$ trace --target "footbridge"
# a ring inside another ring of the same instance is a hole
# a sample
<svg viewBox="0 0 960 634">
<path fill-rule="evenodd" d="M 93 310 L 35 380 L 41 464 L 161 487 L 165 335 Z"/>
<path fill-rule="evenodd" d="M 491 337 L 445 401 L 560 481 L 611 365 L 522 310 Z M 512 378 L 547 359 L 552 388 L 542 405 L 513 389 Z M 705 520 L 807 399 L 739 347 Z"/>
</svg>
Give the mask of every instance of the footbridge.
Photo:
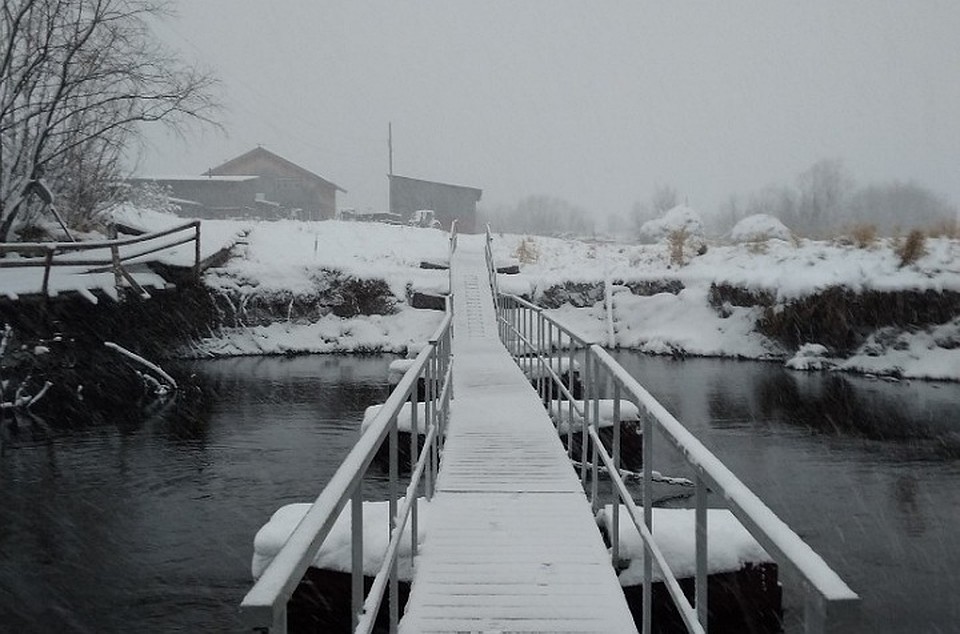
<svg viewBox="0 0 960 634">
<path fill-rule="evenodd" d="M 825 632 L 838 615 L 857 603 L 858 596 L 791 530 L 601 348 L 589 343 L 524 299 L 499 293 L 489 237 L 451 235 L 451 296 L 446 317 L 346 459 L 240 605 L 246 623 L 254 630 L 285 633 L 288 627 L 288 602 L 342 512 L 350 518 L 352 541 L 351 625 L 355 632 L 650 632 L 653 628 L 653 580 L 663 583 L 686 631 L 706 632 L 712 617 L 708 594 L 708 501 L 725 506 L 799 586 L 806 632 Z M 694 590 L 685 593 L 653 534 L 654 433 L 676 449 L 692 472 L 695 544 Z M 364 584 L 363 480 L 382 447 L 389 448 L 389 541 L 375 577 Z M 643 427 L 642 500 L 634 501 L 621 466 L 619 425 L 614 424 L 612 442 L 600 439 L 601 399 L 611 402 L 617 422 L 622 400 L 638 408 Z M 621 563 L 621 530 L 626 525 L 642 539 L 642 610 L 631 612 L 617 576 Z M 411 419 L 409 470 L 398 459 L 400 417 Z M 404 606 L 399 591 L 401 550 L 412 559 L 410 590 Z M 604 541 L 593 514 L 608 502 L 608 543 Z M 428 503 L 431 523 L 424 537 L 417 526 Z M 573 447 L 573 424 L 584 441 Z M 558 433 L 566 420 L 565 443 Z"/>
</svg>

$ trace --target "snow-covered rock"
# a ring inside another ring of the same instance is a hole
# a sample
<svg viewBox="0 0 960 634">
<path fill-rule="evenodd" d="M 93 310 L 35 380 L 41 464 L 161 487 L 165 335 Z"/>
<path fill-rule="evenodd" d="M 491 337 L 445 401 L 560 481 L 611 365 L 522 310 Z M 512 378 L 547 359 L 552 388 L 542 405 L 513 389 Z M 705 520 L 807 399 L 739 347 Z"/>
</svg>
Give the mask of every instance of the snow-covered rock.
<svg viewBox="0 0 960 634">
<path fill-rule="evenodd" d="M 785 363 L 786 368 L 805 371 L 831 369 L 837 364 L 830 358 L 829 351 L 826 347 L 820 344 L 812 343 L 808 343 L 801 346 L 794 356 Z"/>
<path fill-rule="evenodd" d="M 768 240 L 772 238 L 786 240 L 791 239 L 791 231 L 777 218 L 767 214 L 755 214 L 744 218 L 737 222 L 730 233 L 730 239 L 735 242 L 748 242 Z"/>
<path fill-rule="evenodd" d="M 258 579 L 280 550 L 311 507 L 311 503 L 295 503 L 286 505 L 277 510 L 255 535 L 251 571 L 254 579 Z M 363 540 L 364 547 L 363 566 L 365 576 L 374 576 L 380 568 L 389 540 L 389 503 L 385 501 L 369 502 L 363 502 L 364 531 Z M 313 567 L 340 572 L 351 572 L 351 504 L 349 501 L 339 516 L 312 563 Z M 411 552 L 410 525 L 408 521 L 399 548 L 398 566 L 400 579 L 407 580 L 411 578 Z M 429 523 L 430 504 L 425 498 L 418 498 L 418 542 L 422 544 L 425 540 Z M 404 503 L 402 497 L 398 504 Z"/>
<path fill-rule="evenodd" d="M 709 509 L 707 522 L 708 540 L 708 557 L 707 568 L 709 574 L 738 571 L 746 564 L 769 563 L 773 560 L 728 509 Z M 696 572 L 695 513 L 693 509 L 653 508 L 653 535 L 670 568 L 678 578 L 692 577 Z M 645 550 L 642 540 L 625 507 L 621 505 L 619 517 L 621 557 L 630 560 L 629 567 L 618 575 L 621 586 L 639 586 L 643 580 L 643 561 Z M 607 505 L 597 513 L 597 522 L 609 532 L 612 527 L 612 505 Z M 657 565 L 653 565 L 653 581 L 661 581 L 663 576 Z"/>
</svg>

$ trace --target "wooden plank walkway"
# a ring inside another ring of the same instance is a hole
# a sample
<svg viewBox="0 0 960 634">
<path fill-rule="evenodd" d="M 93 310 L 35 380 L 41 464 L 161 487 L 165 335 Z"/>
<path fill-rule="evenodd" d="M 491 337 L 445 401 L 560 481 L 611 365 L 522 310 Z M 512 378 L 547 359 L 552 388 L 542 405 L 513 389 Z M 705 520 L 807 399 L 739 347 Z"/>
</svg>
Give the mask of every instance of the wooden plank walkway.
<svg viewBox="0 0 960 634">
<path fill-rule="evenodd" d="M 498 339 L 491 293 L 488 284 L 480 236 L 463 236 L 451 263 L 454 298 L 454 373 L 450 423 L 435 495 L 431 505 L 431 531 L 421 551 L 400 632 L 637 632 L 582 488 L 538 396 Z"/>
</svg>

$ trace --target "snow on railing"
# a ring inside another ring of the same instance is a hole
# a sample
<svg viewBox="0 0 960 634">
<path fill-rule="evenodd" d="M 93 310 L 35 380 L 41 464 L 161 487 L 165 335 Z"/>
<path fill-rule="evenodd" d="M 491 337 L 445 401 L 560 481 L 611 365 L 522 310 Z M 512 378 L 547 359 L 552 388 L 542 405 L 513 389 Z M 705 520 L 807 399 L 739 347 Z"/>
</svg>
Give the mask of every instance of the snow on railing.
<svg viewBox="0 0 960 634">
<path fill-rule="evenodd" d="M 407 523 L 411 524 L 411 560 L 417 555 L 418 517 L 417 492 L 422 481 L 427 499 L 433 496 L 452 393 L 452 300 L 448 297 L 443 321 L 402 378 L 279 552 L 244 598 L 240 607 L 244 621 L 253 630 L 275 633 L 287 632 L 287 603 L 348 502 L 351 506 L 351 602 L 352 628 L 354 632 L 372 632 L 384 595 L 388 591 L 390 631 L 395 631 L 399 620 L 399 590 L 398 561 L 400 541 Z M 388 480 L 389 530 L 390 539 L 379 570 L 368 593 L 364 598 L 363 561 L 363 477 L 386 440 L 389 452 Z M 410 446 L 411 466 L 409 481 L 402 497 L 399 490 L 399 449 L 398 416 L 408 401 L 411 420 Z M 419 408 L 418 384 L 422 379 L 424 387 L 423 408 Z M 455 227 L 451 234 L 451 255 L 456 246 Z M 425 434 L 422 447 L 418 447 L 420 430 Z M 416 419 L 422 410 L 423 425 Z"/>
<path fill-rule="evenodd" d="M 560 420 L 562 409 L 568 409 L 568 420 L 580 419 L 582 426 L 581 456 L 574 462 L 580 467 L 583 486 L 590 482 L 590 499 L 595 508 L 599 505 L 598 486 L 600 468 L 610 476 L 613 491 L 611 548 L 612 562 L 619 562 L 619 513 L 621 500 L 641 537 L 648 556 L 644 557 L 642 632 L 651 632 L 653 562 L 660 568 L 668 591 L 689 632 L 706 632 L 707 615 L 707 493 L 712 490 L 776 562 L 800 577 L 805 591 L 805 632 L 823 632 L 827 627 L 828 616 L 838 609 L 856 604 L 859 598 L 837 574 L 694 436 L 604 350 L 544 313 L 541 308 L 515 295 L 495 294 L 500 338 L 528 376 L 532 377 L 553 419 Z M 678 451 L 695 473 L 695 603 L 688 602 L 652 535 L 652 483 L 658 479 L 653 469 L 653 431 L 655 427 Z M 638 508 L 626 486 L 620 464 L 620 425 L 614 425 L 611 451 L 602 444 L 598 431 L 600 397 L 613 398 L 614 420 L 618 421 L 621 395 L 634 402 L 641 414 L 643 428 L 642 505 Z M 486 253 L 491 285 L 496 293 L 496 275 L 488 227 Z M 567 450 L 573 460 L 572 433 L 567 433 Z M 607 385 L 612 394 L 602 394 Z"/>
<path fill-rule="evenodd" d="M 53 267 L 80 267 L 92 272 L 114 271 L 119 288 L 124 280 L 142 296 L 150 297 L 122 265 L 126 263 L 142 262 L 146 256 L 192 242 L 194 243 L 194 261 L 192 267 L 195 278 L 200 275 L 200 220 L 194 220 L 160 231 L 127 238 L 79 242 L 34 242 L 0 243 L 0 268 L 45 267 L 40 291 L 44 296 L 48 295 L 50 272 Z M 6 257 L 12 253 L 20 257 Z"/>
</svg>

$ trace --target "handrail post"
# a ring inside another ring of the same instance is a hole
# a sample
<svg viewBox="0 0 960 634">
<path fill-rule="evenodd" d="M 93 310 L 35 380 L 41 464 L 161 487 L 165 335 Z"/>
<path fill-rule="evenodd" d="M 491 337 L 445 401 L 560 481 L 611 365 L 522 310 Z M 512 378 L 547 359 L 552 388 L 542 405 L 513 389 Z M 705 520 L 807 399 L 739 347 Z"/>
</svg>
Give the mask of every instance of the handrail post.
<svg viewBox="0 0 960 634">
<path fill-rule="evenodd" d="M 434 388 L 433 383 L 434 379 L 432 371 L 432 358 L 428 357 L 427 362 L 424 367 L 425 397 L 424 396 L 425 412 L 424 420 L 425 426 L 425 430 L 428 434 L 435 421 L 433 415 L 433 394 Z M 433 440 L 429 445 L 424 447 L 424 450 L 429 451 L 426 479 L 426 495 L 428 500 L 433 498 L 434 490 L 435 460 L 436 452 L 435 450 L 438 440 L 436 435 Z M 433 346 L 432 341 L 428 345 Z"/>
<path fill-rule="evenodd" d="M 544 347 L 544 326 L 545 320 L 542 312 L 537 312 L 537 332 L 536 334 L 537 348 L 535 352 L 539 369 L 537 376 L 537 387 L 538 395 L 542 402 L 545 396 L 546 374 L 547 374 L 543 355 Z"/>
<path fill-rule="evenodd" d="M 389 524 L 389 533 L 392 538 L 394 532 L 397 528 L 397 510 L 399 493 L 398 488 L 399 475 L 398 452 L 399 448 L 397 416 L 395 414 L 390 425 L 389 440 L 389 491 L 388 496 Z M 389 584 L 389 616 L 390 632 L 395 634 L 399 618 L 399 605 L 398 601 L 399 585 L 397 560 L 395 558 L 391 566 Z"/>
<path fill-rule="evenodd" d="M 553 371 L 554 367 L 553 347 L 552 344 L 553 328 L 552 321 L 546 320 L 546 354 L 547 364 Z M 554 399 L 554 381 L 552 375 L 549 376 L 545 386 L 546 391 L 545 398 L 548 409 L 548 415 L 553 419 Z M 559 364 L 557 364 L 557 370 L 559 372 Z"/>
<path fill-rule="evenodd" d="M 512 299 L 511 314 L 512 337 L 513 339 L 512 346 L 513 355 L 516 360 L 519 356 L 521 343 L 519 335 L 520 333 L 520 320 L 521 316 L 519 303 Z"/>
<path fill-rule="evenodd" d="M 47 249 L 45 257 L 44 271 L 42 283 L 42 293 L 45 298 L 49 295 L 49 281 L 54 254 L 54 249 Z"/>
<path fill-rule="evenodd" d="M 409 406 L 411 411 L 410 468 L 411 478 L 413 477 L 419 457 L 418 446 L 419 425 L 418 416 L 418 403 L 419 399 L 418 388 L 419 378 L 410 393 L 409 400 Z M 415 558 L 417 554 L 418 546 L 418 502 L 415 495 L 411 507 L 411 556 Z M 426 435 L 426 428 L 424 432 Z"/>
<path fill-rule="evenodd" d="M 568 353 L 568 389 L 570 396 L 568 403 L 567 445 L 567 451 L 568 457 L 573 458 L 573 444 L 572 440 L 573 436 L 575 402 L 575 395 L 574 391 L 575 387 L 574 381 L 575 375 L 574 371 L 575 363 L 575 344 L 572 334 L 568 334 L 568 342 L 569 346 Z"/>
<path fill-rule="evenodd" d="M 355 631 L 362 613 L 364 600 L 363 539 L 363 509 L 362 486 L 362 474 L 357 473 L 354 491 L 351 502 L 351 631 Z"/>
<path fill-rule="evenodd" d="M 114 274 L 116 291 L 119 299 L 123 299 L 123 276 L 121 272 L 121 264 L 119 256 L 119 250 L 117 244 L 112 244 L 110 247 L 111 258 L 112 262 L 112 269 Z"/>
<path fill-rule="evenodd" d="M 706 633 L 708 625 L 708 579 L 707 502 L 707 486 L 698 473 L 695 481 L 695 542 L 696 564 L 695 593 L 695 602 L 698 619 Z"/>
<path fill-rule="evenodd" d="M 598 493 L 599 475 L 599 449 L 597 445 L 597 441 L 593 439 L 592 444 L 591 459 L 592 463 L 591 474 L 591 503 L 593 511 L 596 512 L 599 499 Z M 593 398 L 593 416 L 591 420 L 591 425 L 596 433 L 595 438 L 599 437 L 599 408 L 600 386 L 599 380 L 600 366 L 598 360 L 592 361 L 594 367 L 591 375 L 594 385 L 592 392 Z M 592 359 L 593 355 L 588 352 L 588 358 Z"/>
<path fill-rule="evenodd" d="M 642 466 L 643 475 L 642 482 L 642 498 L 644 517 L 644 523 L 651 534 L 653 530 L 652 513 L 652 471 L 653 449 L 652 414 L 641 409 L 643 422 L 642 429 L 642 451 L 643 455 Z M 652 558 L 649 548 L 646 547 L 643 567 L 642 610 L 642 634 L 650 634 L 652 627 Z"/>
<path fill-rule="evenodd" d="M 592 375 L 588 347 L 583 347 L 583 374 L 582 379 L 583 385 L 582 404 L 581 443 L 581 483 L 586 488 L 588 448 L 589 400 L 589 395 L 592 389 Z"/>
<path fill-rule="evenodd" d="M 198 219 L 194 224 L 195 232 L 195 261 L 193 269 L 193 273 L 194 281 L 199 281 L 201 272 L 200 268 L 201 262 L 201 223 Z"/>
<path fill-rule="evenodd" d="M 619 552 L 620 540 L 620 527 L 619 522 L 620 512 L 620 495 L 615 478 L 611 478 L 611 485 L 613 493 L 612 500 L 612 533 L 611 537 L 612 547 L 612 561 L 615 568 L 619 568 L 620 564 Z M 619 474 L 621 463 L 620 387 L 620 383 L 614 379 L 613 396 L 613 458 L 615 469 Z"/>
</svg>

